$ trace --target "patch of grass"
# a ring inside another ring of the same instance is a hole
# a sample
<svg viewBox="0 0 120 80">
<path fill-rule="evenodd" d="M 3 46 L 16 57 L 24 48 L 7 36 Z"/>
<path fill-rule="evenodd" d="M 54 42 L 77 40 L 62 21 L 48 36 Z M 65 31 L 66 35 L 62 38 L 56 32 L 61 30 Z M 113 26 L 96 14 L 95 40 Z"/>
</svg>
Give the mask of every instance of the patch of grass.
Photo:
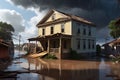
<svg viewBox="0 0 120 80">
<path fill-rule="evenodd" d="M 85 59 L 85 57 L 83 55 L 79 54 L 75 51 L 71 49 L 70 50 L 70 59 L 78 60 L 81 59 Z"/>
<path fill-rule="evenodd" d="M 117 63 L 120 62 L 120 55 L 112 55 L 108 56 L 110 57 L 112 61 L 116 63 L 117 61 Z"/>
<path fill-rule="evenodd" d="M 49 54 L 44 57 L 46 59 L 57 59 L 57 57 L 56 56 L 52 54 Z"/>
</svg>

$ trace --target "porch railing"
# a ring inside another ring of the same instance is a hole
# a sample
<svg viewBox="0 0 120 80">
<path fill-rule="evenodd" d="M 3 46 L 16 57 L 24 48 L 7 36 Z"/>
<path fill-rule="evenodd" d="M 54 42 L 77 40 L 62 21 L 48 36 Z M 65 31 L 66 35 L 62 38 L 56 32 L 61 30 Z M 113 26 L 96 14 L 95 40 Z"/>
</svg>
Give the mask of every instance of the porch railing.
<svg viewBox="0 0 120 80">
<path fill-rule="evenodd" d="M 50 52 L 55 53 L 59 53 L 59 48 L 50 48 Z"/>
</svg>

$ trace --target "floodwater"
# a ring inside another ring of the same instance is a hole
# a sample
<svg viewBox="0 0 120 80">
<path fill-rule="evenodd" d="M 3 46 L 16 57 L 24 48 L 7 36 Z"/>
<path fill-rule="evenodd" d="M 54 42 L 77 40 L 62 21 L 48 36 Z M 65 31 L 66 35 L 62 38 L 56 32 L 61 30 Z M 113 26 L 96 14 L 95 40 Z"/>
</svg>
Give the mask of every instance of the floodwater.
<svg viewBox="0 0 120 80">
<path fill-rule="evenodd" d="M 8 70 L 11 71 L 28 71 L 37 71 L 37 73 L 26 73 L 18 74 L 17 77 L 18 77 L 17 80 L 120 80 L 120 64 L 115 64 L 109 61 L 105 61 L 104 59 L 99 60 L 101 61 L 92 60 L 86 61 L 88 60 L 81 60 L 83 61 L 77 60 L 53 60 L 41 59 L 35 58 L 37 59 L 26 58 L 28 59 L 20 58 L 22 59 L 17 59 L 13 61 L 11 65 L 10 65 L 6 71 Z M 17 50 L 16 53 L 15 58 L 19 52 Z M 16 80 L 14 79 L 7 79 L 10 80 Z M 19 64 L 15 64 L 18 62 L 20 62 Z M 23 54 L 23 52 L 19 53 L 22 54 Z"/>
</svg>

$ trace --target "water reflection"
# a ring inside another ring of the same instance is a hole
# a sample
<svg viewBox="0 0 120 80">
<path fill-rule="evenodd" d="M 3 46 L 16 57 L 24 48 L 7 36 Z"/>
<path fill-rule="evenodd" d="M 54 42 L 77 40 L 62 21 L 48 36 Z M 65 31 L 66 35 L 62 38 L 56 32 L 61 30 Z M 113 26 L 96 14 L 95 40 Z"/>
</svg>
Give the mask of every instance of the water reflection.
<svg viewBox="0 0 120 80">
<path fill-rule="evenodd" d="M 99 80 L 113 80 L 112 77 L 106 77 L 106 75 L 110 73 L 111 70 L 109 64 L 105 63 L 104 59 L 101 59 L 101 61 L 99 67 Z"/>
<path fill-rule="evenodd" d="M 106 63 L 102 60 L 101 62 L 95 61 L 82 61 L 66 60 L 48 60 L 34 59 L 30 59 L 28 58 L 29 65 L 29 69 L 32 70 L 33 70 L 33 69 L 38 71 L 41 77 L 40 76 L 40 80 L 112 80 L 112 78 L 110 77 L 106 77 L 107 74 L 110 73 L 110 69 L 108 65 L 106 65 L 110 63 Z"/>
<path fill-rule="evenodd" d="M 12 62 L 17 61 L 23 62 L 19 64 L 14 64 L 14 63 L 10 66 L 9 66 L 7 70 L 9 70 L 13 71 L 17 70 L 20 71 L 18 70 L 29 71 L 27 70 L 33 71 L 37 71 L 37 73 L 30 73 L 18 74 L 17 77 L 20 77 L 16 80 L 116 80 L 120 79 L 120 64 L 112 64 L 112 62 L 108 61 L 104 61 L 104 59 L 103 59 L 100 61 L 90 61 L 92 60 L 86 61 L 88 60 L 84 61 L 67 60 L 50 60 L 35 58 L 37 59 L 26 58 L 23 58 L 15 60 Z M 118 77 L 115 77 L 116 76 Z"/>
<path fill-rule="evenodd" d="M 82 61 L 66 60 L 49 60 L 33 59 L 28 59 L 30 58 L 27 59 L 29 63 L 29 69 L 32 70 L 33 70 L 33 69 L 38 71 L 41 77 L 40 76 L 40 80 L 116 80 L 120 79 L 120 64 L 116 64 L 116 65 L 109 61 L 104 61 L 104 59 L 103 59 L 100 61 Z M 116 76 L 118 77 L 113 77 Z"/>
</svg>

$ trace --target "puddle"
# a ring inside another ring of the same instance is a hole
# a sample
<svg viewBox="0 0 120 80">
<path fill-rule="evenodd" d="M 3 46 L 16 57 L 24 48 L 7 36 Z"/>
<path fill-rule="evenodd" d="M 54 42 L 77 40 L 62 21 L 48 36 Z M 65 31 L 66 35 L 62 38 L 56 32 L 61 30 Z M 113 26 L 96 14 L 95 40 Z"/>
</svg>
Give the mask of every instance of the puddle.
<svg viewBox="0 0 120 80">
<path fill-rule="evenodd" d="M 42 59 L 44 60 L 40 59 L 28 59 L 30 58 L 26 59 L 22 58 L 21 59 L 17 59 L 14 61 L 13 61 L 12 65 L 9 66 L 7 70 L 12 71 L 16 71 L 16 70 L 20 71 L 24 71 L 31 70 L 36 71 L 40 74 L 34 73 L 28 73 L 18 74 L 17 77 L 20 77 L 16 79 L 19 80 L 112 80 L 119 79 L 120 77 L 120 64 L 112 64 L 112 62 L 108 61 L 104 61 L 104 59 L 101 59 L 101 61 L 94 61 L 96 60 L 92 61 L 93 60 L 86 61 L 88 60 L 84 61 L 70 60 L 50 60 Z M 20 62 L 19 64 L 15 64 L 14 62 Z M 18 51 L 16 51 L 16 54 L 18 54 Z M 115 76 L 116 75 L 118 76 Z"/>
</svg>

